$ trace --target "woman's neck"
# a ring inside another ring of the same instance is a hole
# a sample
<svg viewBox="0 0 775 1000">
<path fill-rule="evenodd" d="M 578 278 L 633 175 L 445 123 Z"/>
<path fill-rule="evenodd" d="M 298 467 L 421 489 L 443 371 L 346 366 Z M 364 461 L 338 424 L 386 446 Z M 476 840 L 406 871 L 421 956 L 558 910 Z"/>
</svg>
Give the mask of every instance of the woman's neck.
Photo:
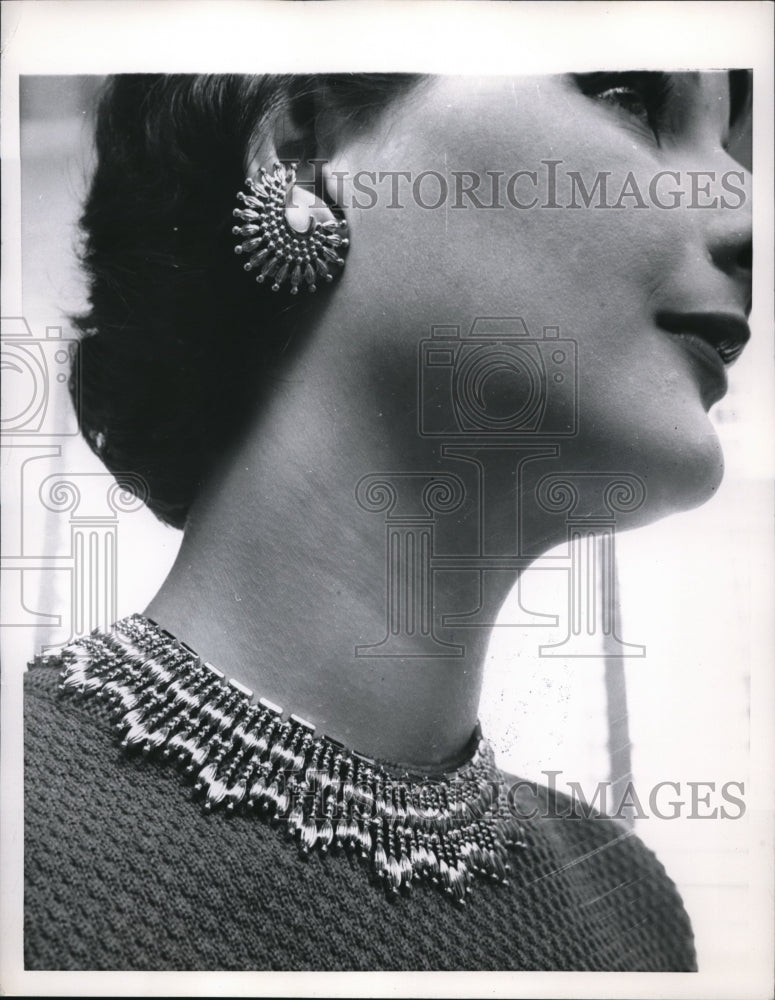
<svg viewBox="0 0 775 1000">
<path fill-rule="evenodd" d="M 365 755 L 420 765 L 435 765 L 454 760 L 469 740 L 476 723 L 482 671 L 488 637 L 485 629 L 415 631 L 391 636 L 386 607 L 384 528 L 375 545 L 370 538 L 357 538 L 350 524 L 340 533 L 323 523 L 298 522 L 286 509 L 273 531 L 263 513 L 261 539 L 254 539 L 230 526 L 218 537 L 227 543 L 219 546 L 185 541 L 172 573 L 148 609 L 148 614 L 221 670 L 262 696 L 311 721 L 317 729 Z M 437 588 L 437 607 L 444 603 L 445 585 Z"/>
<path fill-rule="evenodd" d="M 476 569 L 450 569 L 448 555 L 470 555 L 478 523 L 470 489 L 454 497 L 471 463 L 459 462 L 460 476 L 451 473 L 437 443 L 417 433 L 416 387 L 405 378 L 376 383 L 366 369 L 372 364 L 356 318 L 340 312 L 300 346 L 262 392 L 261 414 L 194 506 L 176 565 L 147 613 L 227 674 L 362 754 L 422 765 L 442 764 L 458 757 L 475 727 L 490 628 L 516 577 L 494 572 L 486 589 Z M 517 484 L 512 473 L 500 485 L 503 531 L 513 531 Z M 398 373 L 415 371 L 411 353 L 393 365 Z"/>
</svg>

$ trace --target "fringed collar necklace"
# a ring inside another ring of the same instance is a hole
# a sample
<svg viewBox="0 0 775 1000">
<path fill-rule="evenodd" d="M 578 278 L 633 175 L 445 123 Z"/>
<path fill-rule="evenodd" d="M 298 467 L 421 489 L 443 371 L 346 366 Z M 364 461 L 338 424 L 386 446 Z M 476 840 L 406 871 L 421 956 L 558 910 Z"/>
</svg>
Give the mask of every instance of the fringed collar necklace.
<svg viewBox="0 0 775 1000">
<path fill-rule="evenodd" d="M 464 906 L 474 879 L 507 884 L 509 853 L 525 847 L 524 830 L 511 808 L 504 781 L 495 764 L 493 750 L 477 725 L 466 761 L 454 771 L 436 775 L 418 773 L 404 766 L 370 759 L 352 751 L 327 735 L 316 735 L 314 725 L 262 698 L 254 701 L 254 693 L 222 673 L 149 618 L 135 614 L 116 623 L 110 631 L 96 631 L 37 661 L 61 669 L 60 690 L 67 697 L 103 700 L 122 747 L 174 765 L 192 787 L 204 810 L 245 811 L 282 830 L 305 860 L 313 853 L 344 852 L 358 856 L 391 900 L 407 895 L 415 884 L 429 883 L 444 892 L 459 906 Z"/>
</svg>

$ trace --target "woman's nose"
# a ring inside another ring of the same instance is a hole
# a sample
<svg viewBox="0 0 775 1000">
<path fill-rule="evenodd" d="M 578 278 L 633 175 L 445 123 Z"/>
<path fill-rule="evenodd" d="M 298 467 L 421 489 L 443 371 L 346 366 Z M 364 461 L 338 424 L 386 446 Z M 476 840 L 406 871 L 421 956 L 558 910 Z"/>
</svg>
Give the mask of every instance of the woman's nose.
<svg viewBox="0 0 775 1000">
<path fill-rule="evenodd" d="M 750 310 L 752 270 L 752 232 L 751 175 L 739 167 L 734 171 L 736 190 L 735 198 L 719 198 L 719 207 L 707 210 L 705 237 L 708 254 L 715 267 L 733 280 L 739 293 L 744 300 L 746 311 Z M 738 181 L 742 177 L 744 182 L 738 186 Z"/>
</svg>

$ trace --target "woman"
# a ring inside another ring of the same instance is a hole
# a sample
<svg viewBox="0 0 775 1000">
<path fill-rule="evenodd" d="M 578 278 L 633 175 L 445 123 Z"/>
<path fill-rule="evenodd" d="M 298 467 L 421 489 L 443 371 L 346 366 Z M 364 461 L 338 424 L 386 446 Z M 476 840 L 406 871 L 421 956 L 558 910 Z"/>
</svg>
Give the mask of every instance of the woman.
<svg viewBox="0 0 775 1000">
<path fill-rule="evenodd" d="M 476 723 L 487 630 L 455 628 L 447 619 L 479 605 L 482 620 L 492 620 L 524 563 L 565 538 L 566 522 L 552 497 L 550 476 L 628 478 L 635 501 L 618 507 L 618 527 L 635 526 L 703 502 L 718 486 L 723 462 L 706 411 L 725 392 L 726 368 L 745 346 L 750 298 L 750 216 L 745 175 L 724 149 L 747 95 L 741 74 L 623 73 L 529 79 L 390 77 L 119 77 L 105 92 L 97 128 L 97 166 L 83 219 L 91 294 L 73 386 L 83 433 L 117 479 L 142 494 L 158 517 L 185 530 L 180 556 L 149 610 L 32 668 L 27 676 L 26 959 L 29 968 L 184 969 L 512 969 L 689 970 L 695 966 L 690 927 L 677 893 L 656 859 L 624 828 L 498 772 Z M 471 356 L 455 331 L 481 336 L 480 317 L 513 317 L 507 330 L 484 326 L 490 364 L 470 399 L 462 373 Z M 444 566 L 431 565 L 406 528 L 432 515 Z M 471 554 L 501 555 L 512 572 L 493 574 L 481 593 Z M 519 366 L 503 335 L 549 340 L 557 329 L 563 348 L 533 346 Z M 385 580 L 385 526 L 374 510 L 400 520 L 392 576 Z M 504 428 L 520 455 L 492 461 Z M 515 385 L 539 392 L 526 411 Z M 204 809 L 195 809 L 181 788 L 188 779 Z M 495 471 L 478 497 L 474 472 Z M 540 360 L 538 382 L 530 382 L 528 356 Z"/>
</svg>

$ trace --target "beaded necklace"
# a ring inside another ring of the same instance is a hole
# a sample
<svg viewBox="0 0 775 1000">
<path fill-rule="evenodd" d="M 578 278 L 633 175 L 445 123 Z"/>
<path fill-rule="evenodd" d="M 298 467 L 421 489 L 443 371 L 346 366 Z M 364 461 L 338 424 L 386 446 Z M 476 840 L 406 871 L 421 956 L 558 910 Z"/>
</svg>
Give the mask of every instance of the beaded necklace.
<svg viewBox="0 0 775 1000">
<path fill-rule="evenodd" d="M 247 811 L 284 830 L 304 860 L 313 852 L 346 851 L 359 857 L 391 900 L 409 893 L 414 883 L 430 883 L 446 893 L 456 904 L 463 907 L 475 877 L 506 885 L 509 852 L 525 847 L 524 829 L 510 808 L 507 792 L 490 745 L 477 725 L 469 758 L 456 771 L 434 776 L 417 773 L 404 766 L 368 759 L 326 735 L 316 736 L 314 725 L 262 698 L 254 702 L 252 692 L 199 657 L 192 649 L 148 618 L 132 614 L 105 632 L 97 630 L 51 655 L 34 660 L 61 669 L 60 691 L 66 696 L 104 701 L 123 748 L 172 763 L 190 783 L 204 810 Z"/>
</svg>

